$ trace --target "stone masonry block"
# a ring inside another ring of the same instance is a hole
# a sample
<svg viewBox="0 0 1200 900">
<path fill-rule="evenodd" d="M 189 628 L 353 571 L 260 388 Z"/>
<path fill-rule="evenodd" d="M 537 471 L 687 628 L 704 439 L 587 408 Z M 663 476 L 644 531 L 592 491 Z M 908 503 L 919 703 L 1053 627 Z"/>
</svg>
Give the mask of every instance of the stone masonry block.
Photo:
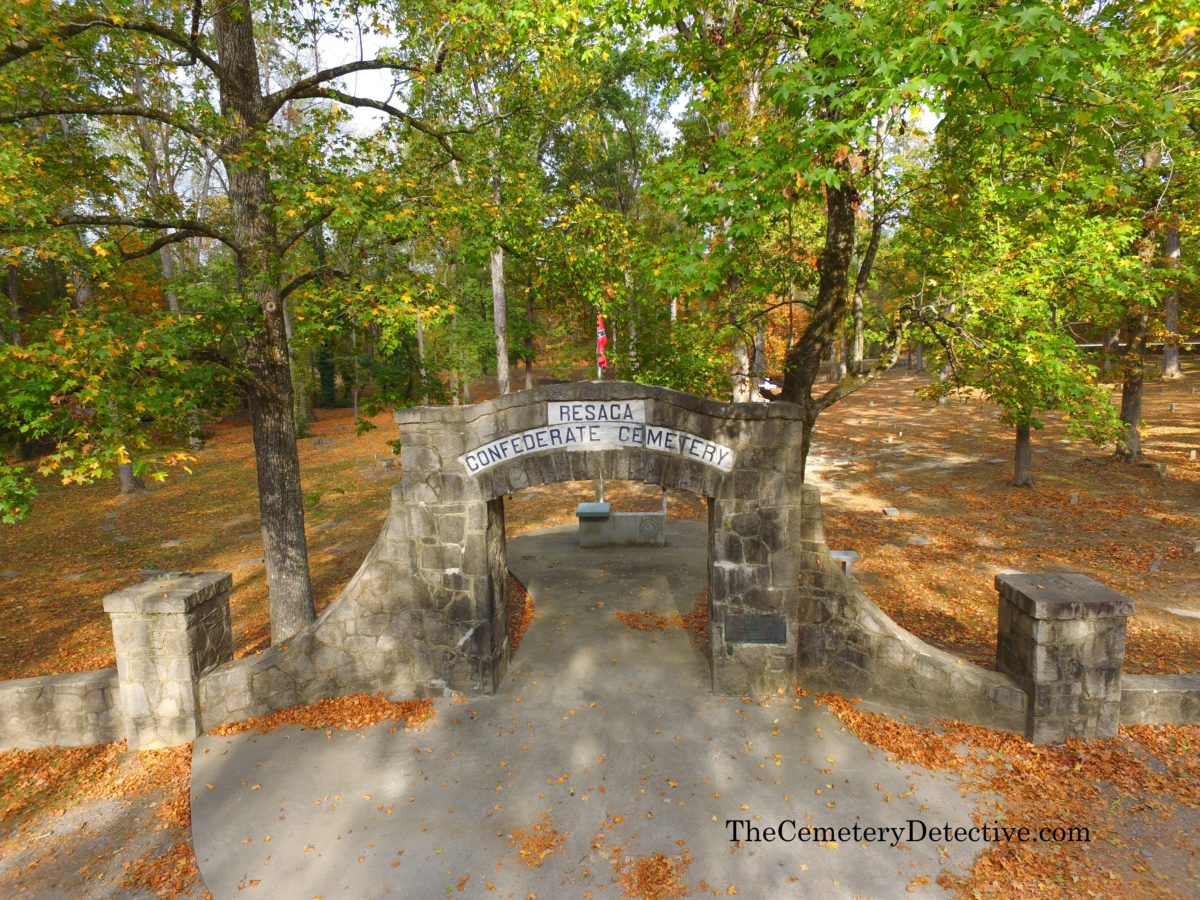
<svg viewBox="0 0 1200 900">
<path fill-rule="evenodd" d="M 133 749 L 169 746 L 190 741 L 200 731 L 199 680 L 202 674 L 232 658 L 232 633 L 228 609 L 232 578 L 227 572 L 195 573 L 168 573 L 114 593 L 104 598 L 104 608 L 112 619 L 120 693 L 120 703 L 125 732 Z"/>
<path fill-rule="evenodd" d="M 999 574 L 995 581 L 999 596 L 997 670 L 1012 677 L 1028 696 L 1025 726 L 1026 737 L 1037 743 L 1057 742 L 1066 738 L 1115 738 L 1121 702 L 1121 678 L 1127 617 L 1133 613 L 1133 601 L 1081 574 Z"/>
</svg>

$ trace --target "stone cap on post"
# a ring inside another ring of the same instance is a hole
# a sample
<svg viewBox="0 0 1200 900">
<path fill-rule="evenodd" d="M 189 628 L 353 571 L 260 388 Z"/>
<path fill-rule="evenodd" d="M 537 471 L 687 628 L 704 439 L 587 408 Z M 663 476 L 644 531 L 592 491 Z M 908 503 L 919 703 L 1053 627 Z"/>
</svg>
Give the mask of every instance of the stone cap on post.
<svg viewBox="0 0 1200 900">
<path fill-rule="evenodd" d="M 224 572 L 169 572 L 110 594 L 103 599 L 103 610 L 110 614 L 189 614 L 208 600 L 232 591 L 232 574 Z"/>
<path fill-rule="evenodd" d="M 1001 596 L 1031 618 L 1042 620 L 1053 620 L 1128 617 L 1134 613 L 1134 604 L 1130 598 L 1113 590 L 1085 575 L 1068 573 L 1021 574 L 997 574 L 994 584 Z"/>
</svg>

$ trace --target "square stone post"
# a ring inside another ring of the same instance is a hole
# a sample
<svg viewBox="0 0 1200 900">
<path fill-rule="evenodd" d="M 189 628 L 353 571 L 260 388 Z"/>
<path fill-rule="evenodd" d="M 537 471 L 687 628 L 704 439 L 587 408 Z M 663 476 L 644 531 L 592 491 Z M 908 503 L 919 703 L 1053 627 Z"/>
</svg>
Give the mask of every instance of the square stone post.
<svg viewBox="0 0 1200 900">
<path fill-rule="evenodd" d="M 199 680 L 201 673 L 232 658 L 232 636 L 229 603 L 232 575 L 221 572 L 193 573 L 179 572 L 162 575 L 106 596 L 102 605 L 111 618 L 117 662 L 121 712 L 125 736 L 131 749 L 151 749 L 188 743 L 200 733 Z"/>
<path fill-rule="evenodd" d="M 997 670 L 1014 678 L 1027 694 L 1026 737 L 1036 744 L 1059 742 L 1067 738 L 1112 738 L 1118 734 L 1121 699 L 1121 673 L 1125 649 L 1126 620 L 1133 612 L 1132 600 L 1081 574 L 997 574 L 994 585 L 1000 593 L 998 623 Z"/>
</svg>

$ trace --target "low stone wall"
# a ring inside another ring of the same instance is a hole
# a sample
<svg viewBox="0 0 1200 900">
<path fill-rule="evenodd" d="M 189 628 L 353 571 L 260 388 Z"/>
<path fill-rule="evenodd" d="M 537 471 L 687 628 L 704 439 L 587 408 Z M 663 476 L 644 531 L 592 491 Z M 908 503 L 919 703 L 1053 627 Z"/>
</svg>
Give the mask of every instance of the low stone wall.
<svg viewBox="0 0 1200 900">
<path fill-rule="evenodd" d="M 283 708 L 357 692 L 382 692 L 390 696 L 439 694 L 445 688 L 441 673 L 460 651 L 432 618 L 402 601 L 408 595 L 410 575 L 398 561 L 404 557 L 405 518 L 392 514 L 358 572 L 324 613 L 312 624 L 284 643 L 257 654 L 218 666 L 200 677 L 198 688 L 201 725 L 206 730 L 221 724 L 265 715 Z M 393 489 L 393 512 L 396 508 L 398 487 Z"/>
<path fill-rule="evenodd" d="M 118 670 L 114 667 L 96 671 L 0 681 L 0 749 L 32 749 L 50 746 L 75 747 L 116 741 L 124 737 L 119 702 Z"/>
<path fill-rule="evenodd" d="M 1026 692 L 1009 676 L 977 666 L 926 643 L 893 622 L 829 554 L 825 541 L 818 488 L 806 484 L 805 517 L 799 547 L 802 590 L 798 642 L 798 681 L 809 691 L 835 691 L 928 717 L 953 719 L 1019 733 L 1024 731 Z"/>
<path fill-rule="evenodd" d="M 1200 724 L 1200 674 L 1150 675 L 1134 675 L 1124 674 L 1121 683 L 1120 721 L 1122 725 L 1159 724 Z"/>
</svg>

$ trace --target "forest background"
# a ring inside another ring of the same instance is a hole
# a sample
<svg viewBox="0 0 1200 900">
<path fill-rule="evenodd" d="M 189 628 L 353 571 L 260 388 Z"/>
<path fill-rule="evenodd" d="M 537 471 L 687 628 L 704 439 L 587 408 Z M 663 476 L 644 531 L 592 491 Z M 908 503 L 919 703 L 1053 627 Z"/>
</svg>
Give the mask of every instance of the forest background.
<svg viewBox="0 0 1200 900">
<path fill-rule="evenodd" d="M 1014 486 L 1032 486 L 1032 435 L 1056 409 L 1074 436 L 1108 446 L 1130 463 L 1141 459 L 1141 405 L 1147 379 L 1181 377 L 1181 350 L 1197 333 L 1195 250 L 1200 22 L 1195 2 L 732 2 L 341 2 L 8 0 L 0 14 L 0 248 L 7 302 L 0 307 L 0 519 L 22 520 L 41 478 L 79 485 L 118 475 L 124 493 L 189 466 L 210 424 L 243 409 L 253 429 L 272 640 L 283 640 L 314 617 L 297 443 L 319 408 L 346 404 L 363 427 L 387 406 L 471 402 L 471 381 L 488 373 L 502 392 L 532 386 L 535 366 L 565 378 L 594 366 L 596 315 L 606 317 L 610 376 L 744 402 L 769 375 L 805 423 L 806 445 L 820 414 L 911 353 L 935 374 L 924 390 L 932 399 L 974 390 L 998 404 L 1015 438 Z M 1110 403 L 1104 382 L 1120 385 L 1120 405 Z"/>
</svg>

